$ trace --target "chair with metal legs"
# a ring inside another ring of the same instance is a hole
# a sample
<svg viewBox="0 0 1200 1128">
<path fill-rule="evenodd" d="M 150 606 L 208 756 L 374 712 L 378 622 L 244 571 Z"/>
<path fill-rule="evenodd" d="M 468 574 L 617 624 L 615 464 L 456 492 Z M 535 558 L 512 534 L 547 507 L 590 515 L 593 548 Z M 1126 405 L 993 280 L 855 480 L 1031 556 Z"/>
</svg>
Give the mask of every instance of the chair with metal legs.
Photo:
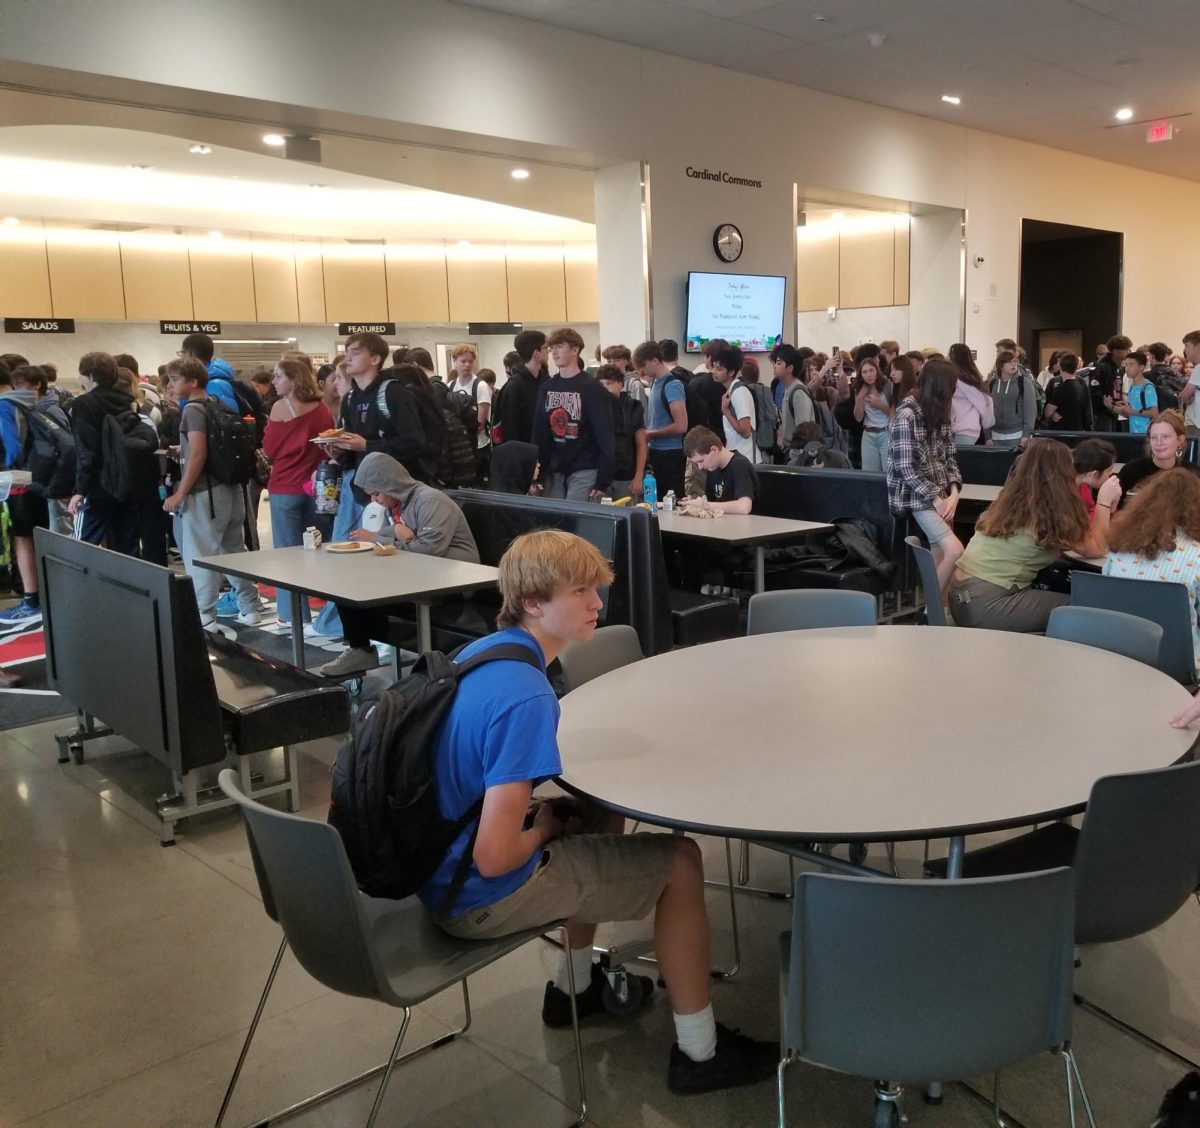
<svg viewBox="0 0 1200 1128">
<path fill-rule="evenodd" d="M 1075 1126 L 1075 1085 L 1091 1128 L 1096 1124 L 1071 1045 L 1073 914 L 1072 875 L 1066 867 L 1013 877 L 945 882 L 879 879 L 806 872 L 797 879 L 791 932 L 780 936 L 783 1055 L 777 1073 L 779 1126 L 786 1128 L 785 1067 L 799 1060 L 876 1080 L 875 1128 L 890 1128 L 901 1123 L 903 1091 L 896 1079 L 969 1078 L 999 1070 L 1044 1050 L 1060 1054 L 1065 1062 L 1070 1125 Z M 998 1075 L 992 1103 L 1000 1125 Z"/>
<path fill-rule="evenodd" d="M 276 811 L 247 798 L 240 788 L 237 773 L 227 768 L 219 774 L 220 789 L 242 810 L 254 868 L 268 917 L 280 924 L 284 934 L 215 1121 L 221 1128 L 286 948 L 290 946 L 300 965 L 326 987 L 339 993 L 371 999 L 402 1010 L 402 1025 L 384 1063 L 253 1123 L 275 1123 L 329 1099 L 377 1075 L 383 1074 L 366 1125 L 370 1128 L 378 1116 L 394 1068 L 465 1033 L 471 1022 L 467 977 L 540 936 L 550 927 L 559 927 L 566 942 L 565 922 L 560 921 L 495 940 L 459 941 L 441 930 L 418 899 L 391 900 L 369 897 L 358 890 L 339 833 L 330 825 Z M 462 1027 L 399 1056 L 414 1006 L 461 982 L 466 1016 Z M 584 1071 L 572 974 L 568 968 L 579 1093 L 578 1125 L 587 1117 Z"/>
<path fill-rule="evenodd" d="M 917 536 L 912 535 L 905 538 L 905 542 L 909 547 L 917 567 L 925 599 L 927 624 L 933 626 L 950 626 L 954 625 L 947 615 L 942 599 L 933 555 Z"/>
</svg>

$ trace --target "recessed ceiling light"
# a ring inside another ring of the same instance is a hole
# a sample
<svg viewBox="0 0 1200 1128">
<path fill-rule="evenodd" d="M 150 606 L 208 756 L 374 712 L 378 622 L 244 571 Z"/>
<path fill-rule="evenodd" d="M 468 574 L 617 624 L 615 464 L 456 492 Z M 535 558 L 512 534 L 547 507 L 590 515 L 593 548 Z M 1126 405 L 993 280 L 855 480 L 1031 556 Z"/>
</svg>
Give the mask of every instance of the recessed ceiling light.
<svg viewBox="0 0 1200 1128">
<path fill-rule="evenodd" d="M 469 248 L 473 244 L 468 240 L 460 240 L 455 244 L 459 248 Z"/>
<path fill-rule="evenodd" d="M 209 231 L 207 234 L 209 239 L 214 240 L 220 240 L 224 238 L 223 232 L 215 229 Z"/>
<path fill-rule="evenodd" d="M 529 178 L 530 172 L 526 169 L 518 168 L 512 170 L 511 177 L 516 180 L 525 180 Z"/>
<path fill-rule="evenodd" d="M 941 101 L 953 105 L 959 105 L 961 102 L 961 97 L 948 94 L 941 95 Z"/>
<path fill-rule="evenodd" d="M 1115 118 L 1120 121 L 1128 121 L 1132 119 L 1134 112 L 1131 108 L 1126 107 L 1118 110 L 1115 114 Z"/>
<path fill-rule="evenodd" d="M 212 151 L 211 147 L 205 144 L 201 144 L 194 144 L 189 147 L 189 153 L 196 155 L 209 155 Z"/>
<path fill-rule="evenodd" d="M 262 136 L 263 143 L 269 146 L 278 147 L 285 145 L 286 141 L 283 135 L 276 133 L 269 133 Z"/>
<path fill-rule="evenodd" d="M 307 186 L 311 189 L 318 190 L 326 189 L 327 185 L 320 183 L 311 183 Z"/>
<path fill-rule="evenodd" d="M 16 216 L 7 216 L 3 218 L 2 222 L 4 226 L 15 226 L 19 225 L 21 221 Z"/>
<path fill-rule="evenodd" d="M 839 222 L 845 220 L 846 217 L 844 212 L 839 210 L 832 212 L 831 217 L 835 222 Z"/>
</svg>

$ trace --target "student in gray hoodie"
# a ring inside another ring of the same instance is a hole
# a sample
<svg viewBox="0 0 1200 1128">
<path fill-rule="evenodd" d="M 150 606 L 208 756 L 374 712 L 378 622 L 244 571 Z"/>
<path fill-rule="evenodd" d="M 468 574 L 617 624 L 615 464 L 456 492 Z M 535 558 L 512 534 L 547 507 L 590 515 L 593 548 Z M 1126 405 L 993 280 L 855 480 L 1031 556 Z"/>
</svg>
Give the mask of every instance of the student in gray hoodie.
<svg viewBox="0 0 1200 1128">
<path fill-rule="evenodd" d="M 997 355 L 995 371 L 989 385 L 994 407 L 995 421 L 992 430 L 992 444 L 998 447 L 1012 448 L 1024 445 L 1035 429 L 1037 416 L 1037 394 L 1031 378 L 1022 372 L 1016 354 L 1010 351 L 1003 351 Z"/>
<path fill-rule="evenodd" d="M 353 540 L 393 542 L 397 550 L 475 563 L 480 563 L 479 552 L 465 517 L 456 503 L 440 490 L 416 481 L 398 460 L 380 452 L 371 452 L 361 461 L 355 475 L 355 485 L 371 496 L 371 501 L 387 509 L 391 520 L 378 533 L 360 529 L 350 534 Z M 363 609 L 337 604 L 348 649 L 337 658 L 316 671 L 326 677 L 348 678 L 375 668 L 379 660 L 371 643 L 372 637 L 382 638 L 390 608 Z"/>
</svg>

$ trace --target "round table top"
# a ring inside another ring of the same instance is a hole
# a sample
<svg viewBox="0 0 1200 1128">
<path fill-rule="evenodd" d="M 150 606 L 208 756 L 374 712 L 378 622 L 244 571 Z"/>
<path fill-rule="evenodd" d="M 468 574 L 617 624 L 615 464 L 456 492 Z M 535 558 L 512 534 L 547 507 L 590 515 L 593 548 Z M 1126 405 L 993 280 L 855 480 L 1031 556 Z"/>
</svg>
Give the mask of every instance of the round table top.
<svg viewBox="0 0 1200 1128">
<path fill-rule="evenodd" d="M 631 817 L 666 826 L 736 837 L 839 841 L 939 837 L 1028 824 L 1081 810 L 1097 777 L 1162 767 L 1185 758 L 1198 734 L 1167 724 L 1191 700 L 1188 691 L 1154 668 L 1106 651 L 1049 638 L 980 629 L 884 626 L 797 631 L 733 639 L 670 652 L 611 672 L 564 696 L 559 733 L 566 787 Z"/>
</svg>

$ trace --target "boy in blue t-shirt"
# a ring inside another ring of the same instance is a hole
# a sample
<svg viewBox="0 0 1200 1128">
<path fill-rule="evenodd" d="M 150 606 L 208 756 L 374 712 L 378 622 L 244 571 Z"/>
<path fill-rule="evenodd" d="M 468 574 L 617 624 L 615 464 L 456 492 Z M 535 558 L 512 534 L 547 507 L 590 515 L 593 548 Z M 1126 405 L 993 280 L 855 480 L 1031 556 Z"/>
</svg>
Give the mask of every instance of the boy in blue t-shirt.
<svg viewBox="0 0 1200 1128">
<path fill-rule="evenodd" d="M 598 589 L 613 582 L 609 564 L 592 544 L 561 530 L 541 529 L 516 538 L 499 563 L 502 604 L 496 633 L 467 647 L 462 658 L 503 642 L 527 646 L 543 663 L 542 671 L 520 661 L 501 660 L 484 665 L 464 678 L 434 743 L 435 772 L 442 815 L 455 820 L 483 796 L 469 874 L 453 906 L 443 904 L 473 828 L 465 829 L 419 894 L 443 929 L 457 937 L 482 939 L 506 935 L 567 918 L 571 950 L 562 952 L 556 978 L 546 985 L 542 1014 L 545 1025 L 563 1028 L 571 1023 L 568 960 L 581 989 L 575 999 L 580 1019 L 601 1010 L 601 971 L 591 962 L 595 926 L 607 920 L 638 919 L 655 910 L 655 948 L 674 1014 L 677 1041 L 671 1052 L 667 1085 L 676 1093 L 700 1093 L 773 1077 L 779 1056 L 777 1042 L 758 1042 L 715 1023 L 710 999 L 709 930 L 703 890 L 703 862 L 694 840 L 667 834 L 623 834 L 623 818 L 569 799 L 533 800 L 533 788 L 562 772 L 556 734 L 560 708 L 543 670 L 569 643 L 590 640 L 603 605 Z M 647 998 L 653 984 L 642 981 Z"/>
</svg>

